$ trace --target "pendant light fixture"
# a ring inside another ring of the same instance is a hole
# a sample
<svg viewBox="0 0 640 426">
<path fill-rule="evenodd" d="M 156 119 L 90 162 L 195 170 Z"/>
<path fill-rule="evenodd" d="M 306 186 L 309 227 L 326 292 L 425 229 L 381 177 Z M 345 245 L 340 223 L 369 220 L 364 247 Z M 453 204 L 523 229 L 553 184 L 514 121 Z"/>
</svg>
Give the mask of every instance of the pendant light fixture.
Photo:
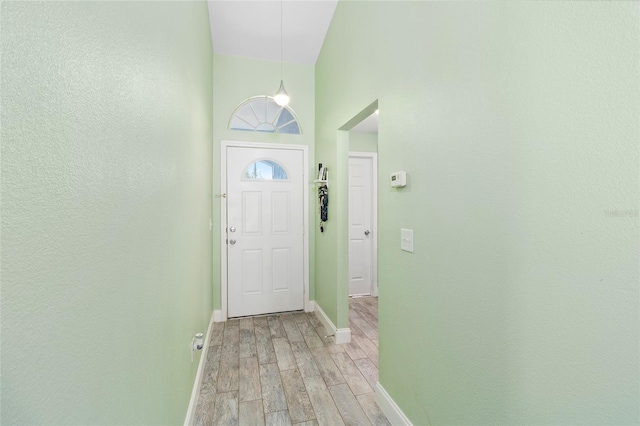
<svg viewBox="0 0 640 426">
<path fill-rule="evenodd" d="M 280 21 L 281 25 L 280 32 L 280 53 L 281 71 L 280 69 L 281 79 L 280 86 L 274 97 L 275 102 L 280 106 L 284 106 L 288 105 L 290 98 L 284 87 L 282 76 L 283 62 L 283 0 L 280 0 Z"/>
</svg>

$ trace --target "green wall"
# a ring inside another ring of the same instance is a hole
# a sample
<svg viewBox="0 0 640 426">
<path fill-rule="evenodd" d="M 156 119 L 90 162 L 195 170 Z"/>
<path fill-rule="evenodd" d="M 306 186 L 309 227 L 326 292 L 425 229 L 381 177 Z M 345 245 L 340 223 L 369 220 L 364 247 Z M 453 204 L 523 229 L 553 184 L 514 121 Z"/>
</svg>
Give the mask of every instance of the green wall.
<svg viewBox="0 0 640 426">
<path fill-rule="evenodd" d="M 326 234 L 316 236 L 316 262 L 324 264 L 316 273 L 316 298 L 334 322 L 344 324 L 347 287 L 345 246 L 346 198 L 345 136 L 337 130 L 377 98 L 380 112 L 379 143 L 379 248 L 380 382 L 414 424 L 630 424 L 639 422 L 639 192 L 640 88 L 640 15 L 638 2 L 343 2 L 339 3 L 316 67 L 316 155 L 332 168 L 332 214 Z M 399 230 L 402 226 L 415 230 L 415 254 L 399 251 Z M 409 186 L 396 191 L 387 185 L 386 177 L 395 170 L 407 170 Z"/>
<path fill-rule="evenodd" d="M 291 98 L 289 106 L 296 114 L 302 129 L 302 135 L 274 134 L 258 132 L 236 131 L 228 129 L 229 121 L 234 110 L 243 102 L 249 98 L 257 96 L 273 96 L 278 88 L 280 81 L 280 62 L 275 62 L 214 54 L 213 87 L 215 95 L 213 103 L 213 189 L 214 193 L 213 206 L 213 265 L 215 271 L 220 271 L 222 226 L 220 206 L 221 183 L 220 166 L 222 141 L 241 141 L 286 144 L 308 145 L 310 183 L 315 177 L 313 172 L 318 169 L 314 165 L 315 118 L 314 67 L 297 64 L 283 64 L 283 76 L 285 87 Z M 213 309 L 221 309 L 221 276 L 217 272 L 213 278 Z M 310 233 L 310 299 L 313 300 L 314 290 L 314 233 Z M 310 185 L 309 202 L 309 222 L 311 229 L 315 228 L 316 218 L 316 198 L 313 192 L 314 188 Z"/>
<path fill-rule="evenodd" d="M 357 152 L 377 152 L 378 133 L 367 133 L 355 132 L 351 131 L 349 134 L 349 150 Z"/>
<path fill-rule="evenodd" d="M 2 308 L 1 394 L 2 424 L 179 424 L 184 421 L 198 363 L 191 363 L 189 347 L 193 334 L 206 331 L 211 314 L 211 239 L 208 222 L 211 214 L 212 54 L 206 2 L 4 2 L 0 5 L 2 72 L 1 82 Z"/>
</svg>

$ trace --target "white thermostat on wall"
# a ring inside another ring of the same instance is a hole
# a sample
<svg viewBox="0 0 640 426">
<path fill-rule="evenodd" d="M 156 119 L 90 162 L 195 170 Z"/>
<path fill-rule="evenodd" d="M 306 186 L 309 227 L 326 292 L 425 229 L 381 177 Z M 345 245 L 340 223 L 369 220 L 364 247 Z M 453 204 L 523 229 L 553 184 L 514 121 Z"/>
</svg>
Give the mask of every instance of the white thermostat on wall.
<svg viewBox="0 0 640 426">
<path fill-rule="evenodd" d="M 405 187 L 406 185 L 406 172 L 404 171 L 398 171 L 400 172 L 395 172 L 390 175 L 390 181 L 391 187 Z"/>
</svg>

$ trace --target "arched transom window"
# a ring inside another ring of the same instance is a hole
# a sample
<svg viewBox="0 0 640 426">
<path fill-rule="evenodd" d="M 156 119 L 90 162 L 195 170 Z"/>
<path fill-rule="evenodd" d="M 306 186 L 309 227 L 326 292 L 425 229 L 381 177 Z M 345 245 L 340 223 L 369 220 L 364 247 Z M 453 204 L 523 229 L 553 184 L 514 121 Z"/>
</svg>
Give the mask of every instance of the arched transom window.
<svg viewBox="0 0 640 426">
<path fill-rule="evenodd" d="M 233 114 L 229 123 L 229 129 L 234 130 L 254 131 L 272 133 L 301 134 L 301 129 L 295 113 L 287 106 L 281 106 L 277 105 L 272 97 L 264 96 L 258 96 L 245 101 L 237 107 Z"/>
<path fill-rule="evenodd" d="M 276 161 L 267 159 L 263 159 L 251 163 L 245 170 L 243 174 L 243 180 L 288 180 L 288 176 L 284 168 Z"/>
</svg>

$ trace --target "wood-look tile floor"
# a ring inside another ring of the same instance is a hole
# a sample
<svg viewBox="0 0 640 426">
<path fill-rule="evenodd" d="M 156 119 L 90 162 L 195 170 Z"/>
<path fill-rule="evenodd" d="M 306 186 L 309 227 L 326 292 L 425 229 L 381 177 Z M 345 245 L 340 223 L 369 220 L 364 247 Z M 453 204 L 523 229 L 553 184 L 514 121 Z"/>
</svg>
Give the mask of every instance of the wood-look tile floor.
<svg viewBox="0 0 640 426">
<path fill-rule="evenodd" d="M 332 336 L 327 337 L 324 327 L 313 313 L 294 313 L 230 320 L 225 323 L 216 323 L 212 331 L 193 425 L 330 425 L 389 425 L 388 421 L 375 402 L 374 388 L 378 378 L 378 338 L 377 297 L 350 298 L 350 323 L 352 335 L 352 343 L 336 345 Z"/>
</svg>

